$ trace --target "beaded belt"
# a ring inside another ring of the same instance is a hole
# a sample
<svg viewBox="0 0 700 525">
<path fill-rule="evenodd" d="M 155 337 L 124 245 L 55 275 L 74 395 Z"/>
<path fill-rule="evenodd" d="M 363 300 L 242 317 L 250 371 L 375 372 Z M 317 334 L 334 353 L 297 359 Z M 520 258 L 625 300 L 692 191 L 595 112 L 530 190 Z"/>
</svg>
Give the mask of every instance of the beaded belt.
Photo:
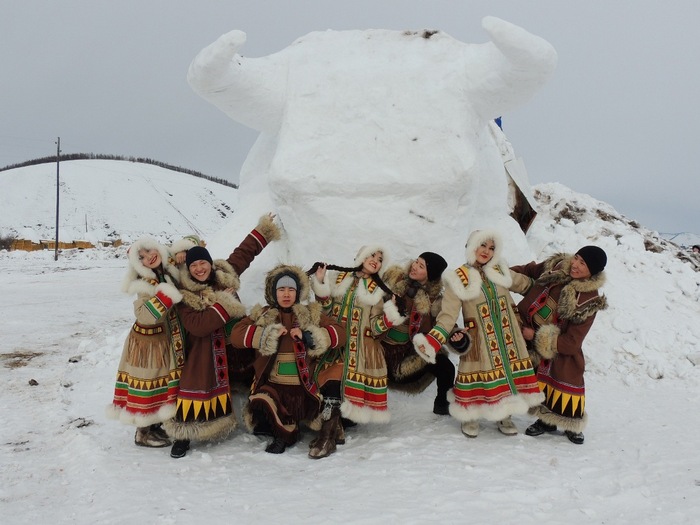
<svg viewBox="0 0 700 525">
<path fill-rule="evenodd" d="M 163 332 L 164 328 L 163 326 L 147 327 L 142 326 L 135 322 L 132 328 L 132 330 L 140 334 L 150 336 L 159 334 Z"/>
</svg>

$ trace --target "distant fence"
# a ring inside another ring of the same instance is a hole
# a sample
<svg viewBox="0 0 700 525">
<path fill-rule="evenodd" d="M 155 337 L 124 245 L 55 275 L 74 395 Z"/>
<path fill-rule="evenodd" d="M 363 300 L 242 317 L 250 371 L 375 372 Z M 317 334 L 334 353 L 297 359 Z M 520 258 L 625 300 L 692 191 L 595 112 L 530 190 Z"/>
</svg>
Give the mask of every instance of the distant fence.
<svg viewBox="0 0 700 525">
<path fill-rule="evenodd" d="M 39 250 L 55 250 L 56 245 L 55 240 L 41 240 L 38 242 L 22 239 L 14 239 L 11 244 L 10 250 L 36 251 Z M 77 240 L 76 241 L 66 242 L 58 242 L 58 249 L 89 249 L 97 247 L 90 242 Z M 115 247 L 122 246 L 122 240 L 118 239 L 113 241 L 99 241 L 98 244 L 104 247 L 110 246 Z"/>
</svg>

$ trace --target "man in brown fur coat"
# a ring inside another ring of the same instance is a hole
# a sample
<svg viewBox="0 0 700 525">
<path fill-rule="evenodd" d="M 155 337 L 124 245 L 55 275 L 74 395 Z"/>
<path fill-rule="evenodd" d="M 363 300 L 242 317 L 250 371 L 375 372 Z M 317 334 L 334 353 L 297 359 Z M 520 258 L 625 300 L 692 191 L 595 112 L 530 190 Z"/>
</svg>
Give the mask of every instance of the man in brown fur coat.
<svg viewBox="0 0 700 525">
<path fill-rule="evenodd" d="M 536 436 L 562 428 L 571 443 L 584 444 L 583 430 L 586 424 L 584 371 L 585 361 L 582 346 L 584 339 L 592 326 L 598 311 L 607 309 L 606 297 L 599 294 L 599 289 L 605 282 L 604 270 L 607 260 L 605 252 L 597 246 L 585 246 L 575 254 L 557 254 L 540 263 L 532 263 L 510 269 L 531 278 L 531 285 L 517 307 L 523 324 L 522 331 L 529 348 L 541 358 L 537 371 L 539 385 L 545 396 L 545 401 L 534 410 L 539 419 L 526 430 L 527 435 Z"/>
</svg>

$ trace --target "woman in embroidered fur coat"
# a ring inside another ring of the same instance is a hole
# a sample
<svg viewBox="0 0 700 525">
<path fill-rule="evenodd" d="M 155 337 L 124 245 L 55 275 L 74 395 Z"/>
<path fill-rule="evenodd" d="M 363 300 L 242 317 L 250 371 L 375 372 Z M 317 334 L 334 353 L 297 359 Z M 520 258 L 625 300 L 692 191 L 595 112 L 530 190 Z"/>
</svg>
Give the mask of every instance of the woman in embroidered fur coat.
<svg viewBox="0 0 700 525">
<path fill-rule="evenodd" d="M 431 252 L 424 252 L 405 267 L 393 266 L 387 269 L 383 275 L 383 279 L 396 295 L 400 311 L 408 317 L 405 322 L 388 330 L 382 340 L 388 370 L 389 386 L 399 387 L 412 393 L 422 392 L 435 378 L 437 382 L 437 393 L 433 407 L 433 413 L 441 415 L 449 414 L 447 396 L 448 391 L 453 387 L 455 375 L 455 367 L 444 350 L 440 350 L 436 355 L 436 363 L 429 363 L 416 354 L 413 345 L 413 337 L 419 333 L 428 333 L 435 324 L 437 315 L 441 308 L 443 284 L 441 278 L 443 272 L 447 266 L 447 262 L 438 254 Z"/>
<path fill-rule="evenodd" d="M 184 361 L 183 333 L 174 305 L 181 300 L 182 296 L 176 287 L 179 273 L 170 254 L 179 254 L 195 244 L 187 239 L 173 245 L 170 250 L 150 237 L 142 237 L 133 243 L 127 254 L 129 267 L 122 286 L 124 292 L 137 295 L 134 304 L 135 322 L 126 339 L 118 368 L 113 400 L 107 409 L 108 417 L 136 426 L 135 445 L 150 447 L 162 447 L 170 445 L 170 440 L 160 425 L 174 415 L 181 368 Z"/>
<path fill-rule="evenodd" d="M 268 306 L 255 305 L 249 316 L 238 322 L 231 333 L 231 343 L 238 348 L 255 348 L 257 355 L 254 365 L 255 377 L 246 411 L 246 415 L 250 429 L 262 424 L 270 429 L 274 439 L 266 448 L 266 452 L 279 454 L 297 441 L 300 421 L 310 422 L 318 417 L 321 400 L 319 389 L 313 378 L 313 368 L 312 359 L 320 357 L 330 348 L 336 348 L 345 344 L 345 328 L 321 313 L 321 305 L 317 303 L 305 304 L 309 295 L 308 277 L 299 266 L 279 265 L 268 273 L 265 284 L 265 298 Z"/>
<path fill-rule="evenodd" d="M 187 251 L 186 267 L 180 269 L 182 300 L 177 307 L 179 316 L 186 333 L 186 358 L 181 375 L 175 417 L 163 425 L 174 441 L 170 456 L 177 458 L 185 456 L 191 440 L 210 441 L 223 439 L 236 427 L 236 420 L 232 408 L 227 355 L 227 334 L 235 323 L 246 315 L 245 309 L 240 302 L 237 294 L 240 284 L 239 277 L 270 241 L 279 237 L 279 230 L 273 222 L 274 216 L 270 215 L 262 217 L 257 226 L 226 259 L 213 260 L 205 247 L 196 246 Z"/>
<path fill-rule="evenodd" d="M 598 293 L 605 281 L 604 269 L 607 259 L 605 252 L 597 246 L 585 246 L 575 254 L 556 254 L 543 262 L 513 267 L 513 270 L 530 278 L 530 284 L 518 306 L 523 325 L 522 331 L 530 349 L 542 358 L 537 370 L 539 384 L 545 395 L 545 400 L 534 412 L 539 419 L 527 429 L 526 435 L 536 436 L 562 428 L 568 439 L 576 444 L 582 444 L 584 440 L 583 431 L 586 425 L 584 372 L 585 362 L 582 344 L 595 319 L 597 312 L 607 308 L 607 299 Z"/>
<path fill-rule="evenodd" d="M 508 289 L 513 285 L 513 276 L 501 256 L 503 245 L 495 231 L 475 231 L 469 237 L 466 247 L 466 263 L 445 277 L 446 289 L 435 327 L 425 336 L 419 334 L 413 339 L 416 350 L 430 359 L 449 338 L 452 344 L 447 346 L 460 353 L 457 377 L 450 400 L 449 414 L 461 421 L 462 432 L 468 437 L 477 437 L 479 432 L 479 418 L 497 422 L 499 431 L 506 435 L 517 435 L 517 429 L 511 419 L 512 414 L 526 414 L 529 408 L 537 405 L 544 399 L 538 387 L 532 363 L 516 317 L 514 303 Z M 463 317 L 464 329 L 450 336 L 461 309 Z"/>
<path fill-rule="evenodd" d="M 338 322 L 346 325 L 346 343 L 344 348 L 329 352 L 323 357 L 316 370 L 317 379 L 326 400 L 339 399 L 341 415 L 355 423 L 387 423 L 390 419 L 387 401 L 387 369 L 383 349 L 378 339 L 391 327 L 404 321 L 393 300 L 384 301 L 385 292 L 391 298 L 392 292 L 382 281 L 380 275 L 385 252 L 380 246 L 363 246 L 357 254 L 354 268 L 328 267 L 324 264 L 314 265 L 315 271 L 311 278 L 312 288 L 325 313 Z M 327 268 L 333 272 L 326 275 Z"/>
</svg>

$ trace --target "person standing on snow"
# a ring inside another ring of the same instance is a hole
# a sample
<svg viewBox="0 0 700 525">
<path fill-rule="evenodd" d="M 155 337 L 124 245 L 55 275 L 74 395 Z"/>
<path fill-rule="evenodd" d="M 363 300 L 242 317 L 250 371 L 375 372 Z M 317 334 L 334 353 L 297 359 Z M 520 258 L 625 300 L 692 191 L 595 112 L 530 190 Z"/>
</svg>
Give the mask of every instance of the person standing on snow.
<svg viewBox="0 0 700 525">
<path fill-rule="evenodd" d="M 355 267 L 347 268 L 317 263 L 310 269 L 312 290 L 325 313 L 337 322 L 346 325 L 346 343 L 344 347 L 329 351 L 320 360 L 316 368 L 315 375 L 324 397 L 323 422 L 319 440 L 315 440 L 308 454 L 313 458 L 325 457 L 335 451 L 336 442 L 344 442 L 341 415 L 353 423 L 387 423 L 390 419 L 387 400 L 387 369 L 382 346 L 378 339 L 391 327 L 402 323 L 405 318 L 399 314 L 396 304 L 393 300 L 384 301 L 384 293 L 390 297 L 394 294 L 382 281 L 380 274 L 386 252 L 381 246 L 363 246 L 355 258 Z M 327 269 L 333 272 L 327 275 Z"/>
<path fill-rule="evenodd" d="M 313 360 L 323 355 L 328 349 L 342 347 L 345 342 L 345 327 L 333 321 L 321 312 L 321 305 L 317 303 L 305 304 L 309 295 L 308 276 L 297 266 L 281 264 L 272 269 L 267 275 L 265 282 L 265 298 L 268 306 L 255 305 L 249 316 L 237 323 L 231 334 L 231 342 L 235 348 L 255 348 L 257 356 L 254 364 L 255 376 L 246 410 L 246 418 L 251 429 L 262 426 L 269 429 L 274 439 L 265 450 L 269 453 L 279 454 L 298 440 L 299 424 L 302 420 L 308 424 L 318 418 L 322 395 L 313 377 Z"/>
<path fill-rule="evenodd" d="M 598 292 L 606 280 L 604 269 L 607 262 L 606 252 L 596 246 L 584 246 L 574 254 L 557 254 L 540 263 L 533 262 L 523 266 L 516 266 L 511 269 L 530 278 L 530 286 L 521 293 L 525 296 L 518 304 L 518 310 L 523 324 L 522 332 L 529 348 L 542 358 L 537 369 L 537 377 L 546 400 L 532 412 L 539 417 L 525 432 L 530 436 L 538 436 L 546 432 L 553 432 L 561 428 L 572 443 L 583 444 L 584 438 L 583 431 L 587 422 L 587 414 L 585 410 L 585 385 L 584 381 L 585 361 L 582 344 L 594 321 L 598 312 L 607 308 L 607 298 Z"/>
<path fill-rule="evenodd" d="M 433 360 L 443 344 L 460 355 L 457 377 L 450 399 L 449 413 L 461 422 L 461 430 L 467 437 L 474 438 L 479 435 L 479 419 L 497 422 L 498 431 L 506 435 L 515 435 L 518 431 L 510 416 L 525 413 L 532 407 L 540 404 L 544 397 L 539 389 L 525 341 L 521 333 L 509 289 L 513 284 L 513 276 L 501 256 L 504 247 L 497 232 L 476 230 L 469 236 L 466 246 L 466 263 L 444 277 L 446 288 L 435 326 L 427 335 L 419 334 L 414 337 L 414 345 L 419 354 L 429 361 Z M 452 332 L 461 309 L 464 329 Z"/>
<path fill-rule="evenodd" d="M 280 233 L 273 221 L 275 215 L 269 214 L 261 218 L 258 224 L 229 256 L 227 260 L 213 260 L 207 249 L 199 245 L 187 250 L 185 267 L 180 269 L 182 300 L 177 306 L 178 314 L 186 333 L 186 358 L 181 374 L 175 416 L 163 424 L 167 432 L 174 440 L 170 457 L 180 458 L 185 456 L 192 440 L 211 441 L 225 438 L 236 427 L 236 419 L 232 408 L 227 355 L 227 335 L 235 323 L 246 315 L 246 310 L 240 302 L 237 294 L 240 284 L 239 276 L 247 269 L 254 259 L 271 241 L 279 238 Z"/>
<path fill-rule="evenodd" d="M 124 292 L 137 295 L 134 304 L 135 321 L 126 339 L 118 368 L 113 401 L 107 408 L 107 416 L 135 426 L 135 445 L 147 447 L 164 447 L 172 444 L 161 424 L 174 416 L 181 369 L 184 362 L 184 349 L 183 330 L 174 306 L 181 301 L 183 295 L 177 290 L 179 273 L 171 254 L 176 258 L 182 258 L 186 249 L 194 246 L 195 242 L 187 238 L 174 244 L 169 250 L 151 237 L 141 237 L 131 245 L 127 253 L 129 267 L 122 286 Z"/>
<path fill-rule="evenodd" d="M 422 392 L 435 378 L 437 382 L 437 393 L 433 406 L 433 413 L 440 415 L 449 415 L 448 391 L 453 387 L 455 375 L 455 367 L 445 351 L 440 351 L 435 355 L 435 363 L 429 363 L 416 354 L 413 344 L 413 337 L 418 333 L 427 334 L 435 324 L 436 317 L 440 310 L 442 299 L 443 284 L 441 277 L 448 264 L 439 254 L 431 252 L 423 252 L 406 267 L 392 266 L 384 272 L 383 279 L 396 294 L 400 311 L 406 315 L 407 319 L 404 323 L 394 326 L 387 331 L 382 339 L 383 346 L 388 369 L 389 384 L 414 393 Z"/>
</svg>

